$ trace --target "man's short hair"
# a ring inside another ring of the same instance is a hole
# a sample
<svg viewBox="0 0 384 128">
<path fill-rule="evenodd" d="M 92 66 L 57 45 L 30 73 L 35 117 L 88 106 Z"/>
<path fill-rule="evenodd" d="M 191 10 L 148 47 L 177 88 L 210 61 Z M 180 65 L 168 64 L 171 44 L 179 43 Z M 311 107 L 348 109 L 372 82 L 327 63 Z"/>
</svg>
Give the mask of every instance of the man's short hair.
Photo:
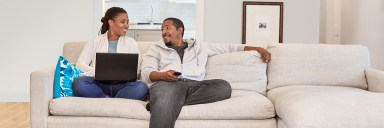
<svg viewBox="0 0 384 128">
<path fill-rule="evenodd" d="M 180 19 L 171 17 L 170 18 L 166 18 L 163 22 L 169 20 L 173 21 L 173 25 L 177 28 L 175 29 L 179 29 L 181 26 L 183 28 L 182 35 L 183 38 L 185 28 L 183 23 Z"/>
</svg>

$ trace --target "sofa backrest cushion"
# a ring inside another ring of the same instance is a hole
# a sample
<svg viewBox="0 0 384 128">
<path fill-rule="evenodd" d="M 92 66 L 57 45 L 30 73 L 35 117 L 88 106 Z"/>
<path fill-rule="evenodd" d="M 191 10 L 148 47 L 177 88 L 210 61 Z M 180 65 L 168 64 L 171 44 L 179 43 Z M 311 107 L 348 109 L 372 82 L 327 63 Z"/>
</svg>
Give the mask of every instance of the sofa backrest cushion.
<svg viewBox="0 0 384 128">
<path fill-rule="evenodd" d="M 249 51 L 245 52 L 238 52 L 221 54 L 213 56 L 208 58 L 208 62 L 206 66 L 206 75 L 205 79 L 223 79 L 228 81 L 231 85 L 232 89 L 243 90 L 249 90 L 258 92 L 264 95 L 266 94 L 267 79 L 266 72 L 266 64 L 262 60 L 259 53 L 255 51 Z"/>
<path fill-rule="evenodd" d="M 356 87 L 358 88 L 367 89 L 367 84 L 364 71 L 367 67 L 370 67 L 370 59 L 367 47 L 355 45 L 338 45 L 316 44 L 280 44 L 274 48 L 268 49 L 272 56 L 270 63 L 268 63 L 267 76 L 268 74 L 268 90 L 281 86 L 298 85 L 317 85 L 340 86 Z"/>
<path fill-rule="evenodd" d="M 72 64 L 76 64 L 77 60 L 78 60 L 79 56 L 84 48 L 87 42 L 68 42 L 64 44 L 63 50 L 63 54 L 62 54 L 64 58 L 65 58 Z"/>
<path fill-rule="evenodd" d="M 76 64 L 77 61 L 79 57 L 87 42 L 68 42 L 64 44 L 63 53 L 63 57 L 67 59 L 71 64 Z M 154 42 L 138 42 L 140 50 L 141 53 L 139 54 L 144 54 L 149 48 L 151 46 L 156 43 Z"/>
<path fill-rule="evenodd" d="M 138 42 L 140 50 L 140 54 L 142 55 L 146 53 L 149 48 L 156 43 L 158 42 Z"/>
</svg>

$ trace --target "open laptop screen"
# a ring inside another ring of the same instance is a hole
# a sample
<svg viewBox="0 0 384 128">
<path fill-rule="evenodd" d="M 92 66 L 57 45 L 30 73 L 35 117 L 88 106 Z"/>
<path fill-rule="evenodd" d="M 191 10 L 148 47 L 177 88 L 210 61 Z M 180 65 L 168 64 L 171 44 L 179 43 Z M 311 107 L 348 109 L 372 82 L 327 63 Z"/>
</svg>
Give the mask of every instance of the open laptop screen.
<svg viewBox="0 0 384 128">
<path fill-rule="evenodd" d="M 97 81 L 110 82 L 129 82 L 136 81 L 137 79 L 138 54 L 126 53 L 96 53 L 95 77 L 96 82 Z"/>
</svg>

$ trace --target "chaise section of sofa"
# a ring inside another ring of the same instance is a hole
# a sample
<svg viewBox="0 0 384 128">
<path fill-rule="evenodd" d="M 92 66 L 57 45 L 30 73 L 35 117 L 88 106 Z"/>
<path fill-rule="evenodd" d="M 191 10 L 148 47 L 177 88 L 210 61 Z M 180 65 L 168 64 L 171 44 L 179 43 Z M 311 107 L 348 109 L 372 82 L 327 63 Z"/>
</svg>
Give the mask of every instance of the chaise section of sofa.
<svg viewBox="0 0 384 128">
<path fill-rule="evenodd" d="M 324 86 L 302 85 L 292 85 L 290 86 L 273 89 L 268 93 L 268 97 L 272 100 L 276 107 L 277 114 L 281 119 L 279 123 L 283 124 L 290 128 L 304 128 L 308 127 L 315 128 L 323 128 L 327 127 L 338 128 L 378 128 L 384 126 L 382 114 L 384 114 L 384 102 L 383 104 L 384 94 L 374 93 L 362 89 L 338 86 Z"/>
<path fill-rule="evenodd" d="M 302 44 L 283 44 L 269 50 L 273 58 L 268 65 L 268 91 L 267 96 L 273 103 L 276 109 L 278 124 L 278 128 L 375 128 L 384 127 L 383 119 L 384 111 L 384 93 L 378 93 L 383 91 L 384 83 L 383 85 L 384 77 L 383 72 L 370 68 L 370 59 L 368 50 L 365 46 L 349 45 Z"/>
<path fill-rule="evenodd" d="M 211 57 L 208 61 L 207 68 L 207 79 L 221 78 L 230 81 L 233 90 L 231 98 L 226 100 L 212 103 L 186 106 L 184 106 L 176 123 L 176 128 L 210 128 L 214 127 L 231 128 L 251 128 L 255 127 L 272 128 L 276 128 L 275 110 L 273 104 L 266 96 L 267 77 L 266 74 L 266 64 L 261 61 L 260 55 L 256 52 L 243 52 L 239 53 L 228 53 Z M 146 101 L 140 101 L 127 99 L 109 98 L 93 98 L 67 97 L 52 99 L 53 87 L 54 68 L 45 68 L 31 73 L 31 120 L 32 128 L 82 128 L 86 127 L 99 128 L 119 128 L 123 127 L 132 128 L 148 128 L 150 113 L 145 109 Z M 71 63 L 75 63 L 86 42 L 73 42 L 64 44 L 63 56 L 68 59 Z M 139 42 L 139 46 L 142 54 L 151 46 L 155 43 L 151 42 Z"/>
</svg>

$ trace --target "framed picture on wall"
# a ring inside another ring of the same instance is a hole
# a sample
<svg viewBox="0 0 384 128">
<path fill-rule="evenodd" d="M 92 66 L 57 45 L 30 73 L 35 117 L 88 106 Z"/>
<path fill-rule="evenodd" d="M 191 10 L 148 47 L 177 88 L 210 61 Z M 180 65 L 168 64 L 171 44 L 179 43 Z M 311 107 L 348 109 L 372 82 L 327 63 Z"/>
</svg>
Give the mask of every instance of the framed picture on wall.
<svg viewBox="0 0 384 128">
<path fill-rule="evenodd" d="M 255 2 L 243 1 L 243 13 L 242 36 L 242 42 L 243 44 L 276 43 L 283 43 L 283 2 Z"/>
</svg>

